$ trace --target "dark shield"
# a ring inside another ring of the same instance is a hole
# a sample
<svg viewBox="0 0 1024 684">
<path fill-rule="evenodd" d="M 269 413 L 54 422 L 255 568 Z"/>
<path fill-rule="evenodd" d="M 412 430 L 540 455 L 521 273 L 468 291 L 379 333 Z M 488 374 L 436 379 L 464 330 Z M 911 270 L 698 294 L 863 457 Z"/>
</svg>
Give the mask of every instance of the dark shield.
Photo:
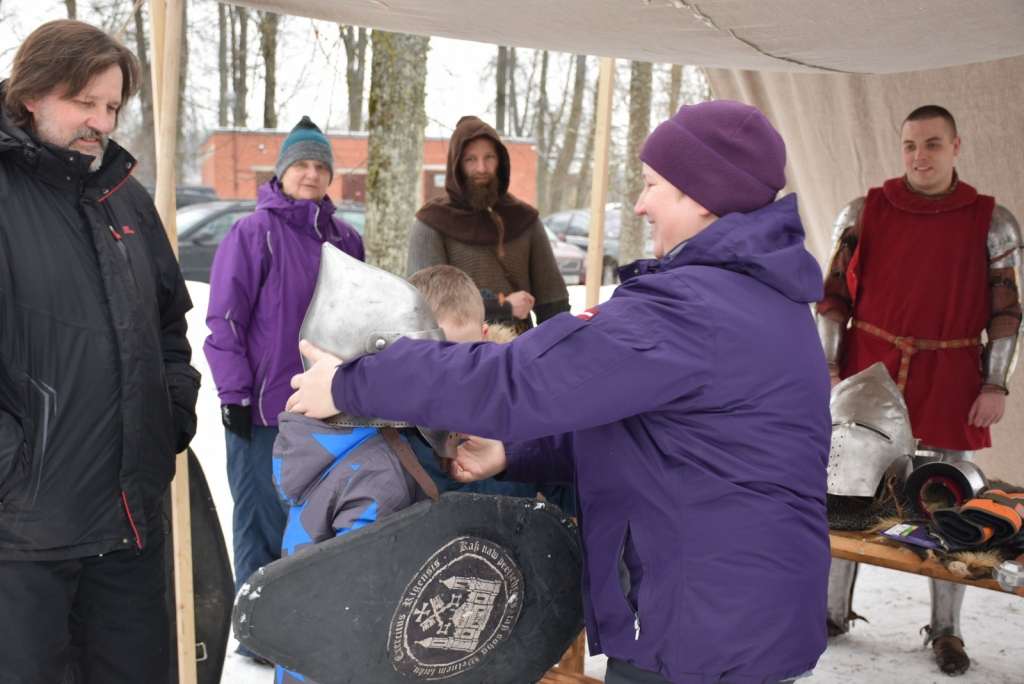
<svg viewBox="0 0 1024 684">
<path fill-rule="evenodd" d="M 558 507 L 533 499 L 450 493 L 435 501 L 425 501 L 371 525 L 304 550 L 255 572 L 237 596 L 232 625 L 240 642 L 270 660 L 323 684 L 440 681 L 452 684 L 522 684 L 539 680 L 561 657 L 582 629 L 581 557 L 575 525 Z"/>
</svg>

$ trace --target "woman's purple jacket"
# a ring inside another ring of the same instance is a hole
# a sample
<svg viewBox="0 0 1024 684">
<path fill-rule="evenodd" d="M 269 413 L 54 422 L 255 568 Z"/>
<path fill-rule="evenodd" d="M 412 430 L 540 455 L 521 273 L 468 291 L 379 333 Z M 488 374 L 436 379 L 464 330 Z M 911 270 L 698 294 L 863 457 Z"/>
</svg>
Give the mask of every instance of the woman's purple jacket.
<svg viewBox="0 0 1024 684">
<path fill-rule="evenodd" d="M 303 371 L 298 348 L 299 330 L 316 286 L 323 242 L 329 242 L 355 258 L 364 260 L 362 240 L 351 226 L 333 216 L 334 204 L 326 196 L 319 202 L 292 199 L 284 195 L 276 178 L 259 187 L 255 213 L 238 220 L 219 245 L 211 270 L 209 307 L 206 322 L 211 331 L 203 346 L 222 404 L 252 405 L 253 424 L 274 426 L 291 392 L 290 377 Z"/>
<path fill-rule="evenodd" d="M 761 684 L 797 676 L 813 668 L 826 646 L 826 599 L 830 554 L 825 505 L 827 459 L 830 445 L 829 376 L 809 304 L 822 298 L 821 270 L 806 249 L 794 194 L 752 213 L 725 215 L 696 236 L 670 261 L 641 261 L 620 270 L 623 281 L 610 300 L 578 317 L 563 313 L 505 345 L 400 340 L 380 354 L 348 361 L 334 375 L 333 396 L 338 409 L 505 440 L 509 480 L 575 483 L 585 564 L 582 580 L 590 649 L 662 674 L 676 684 Z"/>
</svg>

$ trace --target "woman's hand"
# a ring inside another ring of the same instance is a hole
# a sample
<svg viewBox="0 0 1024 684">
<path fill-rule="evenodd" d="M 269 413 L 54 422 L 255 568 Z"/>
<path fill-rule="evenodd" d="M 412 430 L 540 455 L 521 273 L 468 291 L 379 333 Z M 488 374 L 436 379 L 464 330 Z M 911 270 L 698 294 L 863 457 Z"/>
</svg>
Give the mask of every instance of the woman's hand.
<svg viewBox="0 0 1024 684">
<path fill-rule="evenodd" d="M 334 404 L 332 393 L 332 384 L 336 369 L 344 362 L 338 357 L 322 350 L 306 340 L 299 342 L 299 349 L 303 356 L 313 362 L 313 366 L 306 372 L 293 376 L 290 386 L 297 391 L 290 396 L 286 404 L 285 411 L 302 414 L 321 420 L 337 415 L 339 411 Z"/>
<path fill-rule="evenodd" d="M 448 462 L 447 466 L 448 473 L 459 482 L 471 482 L 481 480 L 499 474 L 507 468 L 507 462 L 503 443 L 499 441 L 470 435 L 460 435 L 465 441 L 459 445 L 456 458 Z"/>
</svg>

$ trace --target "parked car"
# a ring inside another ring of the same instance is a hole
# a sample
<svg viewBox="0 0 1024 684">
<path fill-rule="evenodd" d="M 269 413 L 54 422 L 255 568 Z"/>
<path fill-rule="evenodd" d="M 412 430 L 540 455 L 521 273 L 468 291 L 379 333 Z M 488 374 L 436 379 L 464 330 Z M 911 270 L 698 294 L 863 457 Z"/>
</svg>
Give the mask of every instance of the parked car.
<svg viewBox="0 0 1024 684">
<path fill-rule="evenodd" d="M 553 213 L 543 219 L 544 224 L 561 239 L 586 251 L 589 241 L 590 211 L 585 209 L 576 209 Z M 618 281 L 617 271 L 619 264 L 619 240 L 621 225 L 621 209 L 612 209 L 605 212 L 605 226 L 604 255 L 602 273 L 602 284 L 612 284 Z M 653 242 L 649 236 L 649 227 L 644 217 L 645 233 L 645 256 L 653 257 Z"/>
<path fill-rule="evenodd" d="M 222 200 L 184 206 L 177 211 L 177 221 L 179 264 L 185 279 L 209 283 L 211 267 L 217 248 L 224 237 L 237 220 L 254 212 L 256 205 L 256 200 Z M 365 210 L 362 204 L 350 202 L 336 203 L 335 216 L 348 223 L 362 236 L 365 224 Z"/>
<path fill-rule="evenodd" d="M 206 203 L 220 199 L 213 187 L 200 185 L 178 185 L 176 188 L 176 207 L 180 208 L 200 203 Z M 151 184 L 144 184 L 144 188 L 148 191 L 151 196 L 155 196 L 155 186 Z"/>
<path fill-rule="evenodd" d="M 545 227 L 559 270 L 566 284 L 571 285 L 585 284 L 586 264 L 586 252 L 577 246 L 560 239 L 549 229 Z"/>
</svg>

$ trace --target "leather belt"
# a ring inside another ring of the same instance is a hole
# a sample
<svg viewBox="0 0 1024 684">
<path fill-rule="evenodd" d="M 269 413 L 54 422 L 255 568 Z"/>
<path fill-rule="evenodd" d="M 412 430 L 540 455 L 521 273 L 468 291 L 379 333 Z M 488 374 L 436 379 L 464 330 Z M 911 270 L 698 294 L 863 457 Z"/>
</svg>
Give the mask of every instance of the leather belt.
<svg viewBox="0 0 1024 684">
<path fill-rule="evenodd" d="M 897 380 L 897 386 L 901 393 L 904 391 L 908 376 L 911 357 L 915 355 L 920 351 L 930 351 L 948 349 L 956 349 L 982 345 L 980 337 L 954 340 L 923 340 L 908 336 L 897 336 L 878 327 L 859 320 L 852 320 L 852 326 L 889 342 L 899 349 L 901 353 L 901 360 Z"/>
<path fill-rule="evenodd" d="M 405 440 L 401 438 L 396 429 L 392 427 L 381 428 L 380 431 L 398 458 L 400 462 L 430 499 L 437 501 L 439 497 L 437 486 L 424 469 Z"/>
</svg>

